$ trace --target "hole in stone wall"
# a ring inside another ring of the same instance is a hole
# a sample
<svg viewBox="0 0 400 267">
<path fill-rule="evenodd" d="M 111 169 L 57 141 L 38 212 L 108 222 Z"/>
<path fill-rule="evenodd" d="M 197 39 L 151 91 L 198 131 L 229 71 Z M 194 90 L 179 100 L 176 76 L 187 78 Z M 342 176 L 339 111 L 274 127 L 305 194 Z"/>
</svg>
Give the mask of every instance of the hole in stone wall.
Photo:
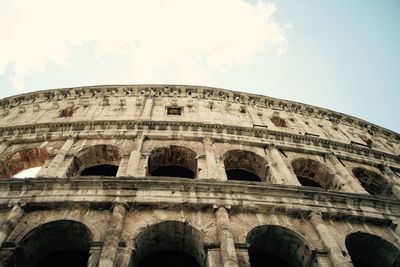
<svg viewBox="0 0 400 267">
<path fill-rule="evenodd" d="M 188 224 L 174 221 L 167 221 L 147 227 L 135 238 L 136 252 L 135 259 L 136 267 L 155 267 L 159 266 L 184 267 L 199 267 L 204 265 L 205 259 L 203 237 L 202 233 Z"/>
<path fill-rule="evenodd" d="M 378 236 L 366 233 L 361 232 L 358 232 L 350 234 L 346 237 L 345 244 L 347 249 L 350 255 L 352 262 L 355 267 L 365 267 L 376 266 L 385 267 L 400 266 L 400 250 L 396 246 L 389 242 Z"/>
<path fill-rule="evenodd" d="M 278 127 L 287 127 L 286 121 L 282 118 L 281 118 L 278 116 L 274 116 L 270 118 L 271 122 L 273 122 L 274 125 Z"/>
<path fill-rule="evenodd" d="M 91 237 L 89 230 L 81 223 L 74 221 L 66 220 L 62 220 L 44 224 L 39 226 L 30 232 L 23 238 L 19 244 L 20 249 L 17 253 L 17 267 L 36 267 L 59 266 L 76 266 L 80 267 L 87 266 L 87 262 L 89 257 L 89 244 Z"/>
<path fill-rule="evenodd" d="M 182 108 L 180 107 L 167 107 L 167 115 L 181 115 L 182 111 Z"/>
<path fill-rule="evenodd" d="M 180 146 L 175 146 L 173 145 L 169 147 L 159 148 L 152 151 L 149 157 L 148 164 L 148 174 L 151 176 L 167 176 L 171 177 L 192 178 L 196 178 L 197 164 L 196 153 L 190 149 Z"/>
<path fill-rule="evenodd" d="M 74 113 L 74 109 L 69 107 L 65 109 L 62 109 L 60 112 L 60 117 L 72 117 L 73 113 Z"/>
<path fill-rule="evenodd" d="M 352 171 L 354 175 L 360 182 L 366 191 L 372 195 L 390 195 L 391 192 L 385 192 L 386 187 L 387 189 L 388 184 L 385 178 L 379 174 L 375 172 L 359 167 L 355 168 L 353 168 Z"/>
<path fill-rule="evenodd" d="M 245 170 L 237 169 L 230 169 L 232 170 L 227 170 L 226 173 L 228 180 L 247 181 L 261 181 L 261 179 L 255 174 L 251 172 Z"/>
<path fill-rule="evenodd" d="M 262 157 L 254 152 L 242 150 L 232 150 L 227 152 L 224 156 L 224 164 L 228 180 L 253 181 L 264 181 L 268 174 L 267 167 L 267 161 Z"/>
<path fill-rule="evenodd" d="M 101 164 L 103 165 L 98 165 L 90 167 L 85 169 L 81 172 L 81 176 L 111 176 L 115 177 L 117 174 L 118 170 L 118 166 L 107 164 Z"/>
<path fill-rule="evenodd" d="M 325 189 L 329 189 L 331 184 L 332 175 L 327 167 L 323 164 L 315 160 L 304 158 L 299 158 L 292 161 L 291 165 L 295 174 L 298 178 L 300 184 L 308 186 L 316 186 L 321 187 Z"/>
<path fill-rule="evenodd" d="M 7 157 L 4 161 L 0 161 L 0 178 L 9 178 L 21 172 L 32 168 L 39 167 L 43 166 L 50 156 L 50 154 L 47 148 L 34 147 L 32 148 L 27 148 L 13 153 Z"/>
<path fill-rule="evenodd" d="M 248 250 L 251 267 L 271 266 L 282 267 L 296 267 L 313 266 L 313 259 L 311 258 L 312 252 L 308 243 L 305 239 L 295 232 L 289 229 L 279 226 L 268 226 L 266 225 L 257 227 L 250 232 L 247 238 L 247 243 L 249 246 Z"/>
</svg>

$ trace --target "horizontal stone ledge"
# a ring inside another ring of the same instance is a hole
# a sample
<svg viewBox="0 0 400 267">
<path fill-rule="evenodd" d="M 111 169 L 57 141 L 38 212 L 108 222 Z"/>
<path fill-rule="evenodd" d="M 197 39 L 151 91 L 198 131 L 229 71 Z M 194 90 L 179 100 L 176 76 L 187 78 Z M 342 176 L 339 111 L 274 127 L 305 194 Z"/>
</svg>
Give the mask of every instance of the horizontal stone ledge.
<svg viewBox="0 0 400 267">
<path fill-rule="evenodd" d="M 116 197 L 128 205 L 129 209 L 184 209 L 201 210 L 212 209 L 214 204 L 227 204 L 232 206 L 231 212 L 246 212 L 284 214 L 303 218 L 308 217 L 311 211 L 319 211 L 327 218 L 346 220 L 363 220 L 368 217 L 374 220 L 397 219 L 400 215 L 400 201 L 364 195 L 293 186 L 260 184 L 255 182 L 247 182 L 229 181 L 223 182 L 212 180 L 187 180 L 167 178 L 120 178 L 116 179 L 79 177 L 69 179 L 41 178 L 21 180 L 12 179 L 0 181 L 0 208 L 8 210 L 11 204 L 19 203 L 27 210 L 43 210 L 61 208 L 79 207 L 93 209 L 111 209 L 112 204 Z M 153 191 L 151 197 L 147 197 L 147 191 Z M 56 195 L 52 193 L 58 191 Z"/>
<path fill-rule="evenodd" d="M 334 190 L 329 190 L 313 187 L 288 185 L 272 184 L 260 182 L 242 181 L 219 181 L 216 179 L 195 179 L 168 177 L 127 177 L 85 176 L 78 177 L 60 178 L 44 178 L 40 177 L 36 178 L 18 179 L 16 178 L 0 180 L 0 193 L 6 191 L 19 191 L 24 190 L 25 192 L 37 190 L 81 190 L 98 189 L 119 190 L 123 189 L 135 191 L 144 189 L 157 190 L 191 191 L 202 192 L 225 193 L 227 192 L 232 193 L 251 194 L 255 193 L 264 194 L 277 193 L 282 196 L 287 197 L 293 196 L 297 197 L 301 196 L 312 200 L 314 195 L 319 199 L 336 201 L 341 202 L 351 200 L 352 203 L 360 203 L 363 201 L 371 201 L 375 203 L 387 203 L 400 205 L 400 200 L 391 199 L 380 196 L 345 192 Z"/>
<path fill-rule="evenodd" d="M 329 220 L 364 223 L 376 225 L 381 225 L 392 227 L 400 217 L 400 213 L 386 214 L 357 212 L 353 210 L 341 210 L 329 209 L 326 207 L 304 207 L 303 209 L 289 206 L 282 209 L 276 209 L 275 203 L 270 203 L 267 208 L 266 204 L 259 210 L 252 209 L 240 204 L 231 204 L 230 214 L 250 213 L 284 215 L 296 218 L 307 219 L 312 212 L 321 212 L 322 217 Z M 50 199 L 45 197 L 46 201 L 38 201 L 37 198 L 31 201 L 26 198 L 19 199 L 20 203 L 26 213 L 52 210 L 56 209 L 60 211 L 67 209 L 75 208 L 95 210 L 99 211 L 110 210 L 114 202 L 116 195 L 107 197 L 109 199 L 97 199 L 89 201 L 72 199 L 68 200 L 58 200 Z M 143 210 L 171 210 L 179 211 L 184 210 L 189 211 L 196 211 L 213 212 L 214 208 L 213 202 L 207 203 L 197 203 L 195 202 L 181 203 L 161 202 L 154 199 L 154 202 L 136 201 L 126 201 L 128 208 L 128 212 L 133 211 L 137 212 Z M 0 209 L 7 210 L 9 209 L 8 205 L 0 202 Z M 19 202 L 15 197 L 12 201 Z"/>
</svg>

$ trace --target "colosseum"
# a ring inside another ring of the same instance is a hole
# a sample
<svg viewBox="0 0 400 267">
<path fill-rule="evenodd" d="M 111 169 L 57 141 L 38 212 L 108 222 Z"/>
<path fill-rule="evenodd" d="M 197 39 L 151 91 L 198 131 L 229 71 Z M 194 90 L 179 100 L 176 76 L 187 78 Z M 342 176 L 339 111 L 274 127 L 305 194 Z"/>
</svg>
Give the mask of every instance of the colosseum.
<svg viewBox="0 0 400 267">
<path fill-rule="evenodd" d="M 174 85 L 115 85 L 46 90 L 14 96 L 0 100 L 0 247 L 0 266 L 12 267 L 74 266 L 127 267 L 173 266 L 179 267 L 290 266 L 294 267 L 365 266 L 400 267 L 400 134 L 345 114 L 305 104 L 263 96 L 209 87 Z M 36 177 L 18 178 L 22 170 L 37 169 Z"/>
</svg>

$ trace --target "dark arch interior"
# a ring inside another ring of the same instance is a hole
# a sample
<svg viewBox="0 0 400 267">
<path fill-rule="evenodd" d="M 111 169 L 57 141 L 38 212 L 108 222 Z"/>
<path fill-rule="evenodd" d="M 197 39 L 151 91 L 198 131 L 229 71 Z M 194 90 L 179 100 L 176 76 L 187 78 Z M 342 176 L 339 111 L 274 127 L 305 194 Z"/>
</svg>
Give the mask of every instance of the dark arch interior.
<svg viewBox="0 0 400 267">
<path fill-rule="evenodd" d="M 249 257 L 251 267 L 271 266 L 282 267 L 298 267 L 313 266 L 312 251 L 303 238 L 291 230 L 283 227 L 270 225 L 272 226 L 265 225 L 267 226 L 261 226 L 254 229 L 250 232 L 247 238 Z"/>
<path fill-rule="evenodd" d="M 156 266 L 199 267 L 204 263 L 205 255 L 203 239 L 202 233 L 191 226 L 185 223 L 174 221 L 166 221 L 152 225 L 148 227 L 138 234 L 134 241 L 136 247 L 135 260 L 135 267 L 158 267 Z"/>
<path fill-rule="evenodd" d="M 194 178 L 194 173 L 189 169 L 181 166 L 175 165 L 168 165 L 166 166 L 161 166 L 153 170 L 150 175 L 153 176 L 164 176 L 171 177 L 190 178 Z"/>
<path fill-rule="evenodd" d="M 369 194 L 374 195 L 390 195 L 390 192 L 384 192 L 386 187 L 387 187 L 387 183 L 384 177 L 377 173 L 363 168 L 354 168 L 352 171 L 353 173 L 360 182 L 363 187 Z"/>
<path fill-rule="evenodd" d="M 90 254 L 84 251 L 73 249 L 68 249 L 66 250 L 59 251 L 57 252 L 49 255 L 41 260 L 36 264 L 35 263 L 34 267 L 55 267 L 53 266 L 62 267 L 72 267 L 70 266 L 79 267 L 86 267 L 89 255 Z"/>
<path fill-rule="evenodd" d="M 195 178 L 197 170 L 197 162 L 196 153 L 192 150 L 188 148 L 180 146 L 172 145 L 168 147 L 163 147 L 154 149 L 151 153 L 148 160 L 148 175 L 153 176 L 179 177 L 182 178 Z"/>
<path fill-rule="evenodd" d="M 289 267 L 293 266 L 289 264 L 281 258 L 270 254 L 264 253 L 255 253 L 251 255 L 250 259 L 250 263 L 251 267 L 263 267 L 267 266 L 280 267 Z"/>
<path fill-rule="evenodd" d="M 159 251 L 151 254 L 140 263 L 138 267 L 201 267 L 194 258 L 187 254 L 179 251 L 167 250 L 165 251 Z"/>
<path fill-rule="evenodd" d="M 348 235 L 345 241 L 346 247 L 349 253 L 354 266 L 357 267 L 376 267 L 374 266 L 385 267 L 400 266 L 400 250 L 394 245 L 380 237 L 366 233 L 359 232 Z"/>
<path fill-rule="evenodd" d="M 264 158 L 257 154 L 251 151 L 241 150 L 231 150 L 226 152 L 224 156 L 224 164 L 228 180 L 249 181 L 261 181 L 267 177 L 267 162 Z"/>
<path fill-rule="evenodd" d="M 331 182 L 332 176 L 328 168 L 323 164 L 315 160 L 306 158 L 299 158 L 294 160 L 293 160 L 291 164 L 294 172 L 298 179 L 301 185 L 307 186 L 320 187 L 328 190 L 331 186 Z"/>
<path fill-rule="evenodd" d="M 323 187 L 318 183 L 306 177 L 297 176 L 298 181 L 299 181 L 302 186 L 307 186 L 321 188 Z"/>
<path fill-rule="evenodd" d="M 258 175 L 255 174 L 249 171 L 244 170 L 240 169 L 233 169 L 229 170 L 226 170 L 226 173 L 228 180 L 247 181 L 257 181 L 257 182 L 261 181 L 261 180 Z"/>
<path fill-rule="evenodd" d="M 89 255 L 89 242 L 91 239 L 88 229 L 82 224 L 75 221 L 63 220 L 47 223 L 39 226 L 25 236 L 19 244 L 20 249 L 17 251 L 16 260 L 17 258 L 16 267 L 36 267 L 59 266 L 87 266 Z"/>
<path fill-rule="evenodd" d="M 121 159 L 121 154 L 120 149 L 116 147 L 111 145 L 95 145 L 93 146 L 89 146 L 81 150 L 74 158 L 67 171 L 67 177 L 78 175 L 97 175 L 112 176 L 116 176 L 118 167 L 120 163 Z"/>
<path fill-rule="evenodd" d="M 90 167 L 85 169 L 81 172 L 81 176 L 111 176 L 115 177 L 117 174 L 118 170 L 118 166 L 107 164 L 101 164 L 103 165 L 98 165 Z"/>
</svg>

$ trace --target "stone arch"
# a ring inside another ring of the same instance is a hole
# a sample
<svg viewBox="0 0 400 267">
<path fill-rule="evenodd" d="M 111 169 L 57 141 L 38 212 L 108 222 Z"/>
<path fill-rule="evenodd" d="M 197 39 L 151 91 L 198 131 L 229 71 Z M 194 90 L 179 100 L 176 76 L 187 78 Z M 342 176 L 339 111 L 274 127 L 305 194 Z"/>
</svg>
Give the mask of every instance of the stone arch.
<svg viewBox="0 0 400 267">
<path fill-rule="evenodd" d="M 80 175 L 87 176 L 85 175 L 106 176 L 116 176 L 118 169 L 122 156 L 120 149 L 112 145 L 95 145 L 93 146 L 85 147 L 74 157 L 73 161 L 69 168 L 67 172 L 67 177 L 76 175 Z"/>
<path fill-rule="evenodd" d="M 352 169 L 352 171 L 354 175 L 360 182 L 366 191 L 372 195 L 389 195 L 391 194 L 390 190 L 387 190 L 389 186 L 389 184 L 387 180 L 381 175 L 376 172 L 360 167 L 356 167 Z"/>
<path fill-rule="evenodd" d="M 0 161 L 0 178 L 10 178 L 21 171 L 36 167 L 40 167 L 43 166 L 50 156 L 50 150 L 45 147 L 31 147 L 29 148 L 24 148 L 14 152 L 7 156 L 4 160 Z"/>
<path fill-rule="evenodd" d="M 314 250 L 310 242 L 309 242 L 300 234 L 295 231 L 285 227 L 274 225 L 262 225 L 254 228 L 248 233 L 246 241 L 248 248 L 250 263 L 252 267 L 264 266 L 266 265 L 271 266 L 294 267 L 319 266 L 314 256 L 313 251 Z"/>
<path fill-rule="evenodd" d="M 180 267 L 203 266 L 205 265 L 206 257 L 204 250 L 204 234 L 199 230 L 185 222 L 173 221 L 163 221 L 153 225 L 149 225 L 141 231 L 138 234 L 134 239 L 134 243 L 136 250 L 135 261 L 136 267 L 159 266 L 175 266 Z"/>
<path fill-rule="evenodd" d="M 80 222 L 72 220 L 59 220 L 42 224 L 36 227 L 23 236 L 23 237 L 18 243 L 19 249 L 16 256 L 17 261 L 16 264 L 17 267 L 46 266 L 86 266 L 89 256 L 90 243 L 93 239 L 92 233 L 87 226 Z"/>
<path fill-rule="evenodd" d="M 224 164 L 228 180 L 253 181 L 265 181 L 268 173 L 267 166 L 268 161 L 261 156 L 253 152 L 244 150 L 230 150 L 224 154 Z"/>
<path fill-rule="evenodd" d="M 400 248 L 397 246 L 379 236 L 372 234 L 364 232 L 355 232 L 346 236 L 345 243 L 346 248 L 350 255 L 352 262 L 355 267 L 374 266 L 388 267 L 395 266 L 400 266 Z"/>
<path fill-rule="evenodd" d="M 192 150 L 186 147 L 180 146 L 172 145 L 170 146 L 157 148 L 151 151 L 148 160 L 148 167 L 147 171 L 149 176 L 164 176 L 186 178 L 195 178 L 197 174 L 197 157 L 196 153 Z"/>
<path fill-rule="evenodd" d="M 332 185 L 332 181 L 333 175 L 327 166 L 315 160 L 306 158 L 296 158 L 291 163 L 293 170 L 299 181 L 301 185 L 306 186 L 321 187 L 325 189 L 329 189 Z"/>
</svg>

